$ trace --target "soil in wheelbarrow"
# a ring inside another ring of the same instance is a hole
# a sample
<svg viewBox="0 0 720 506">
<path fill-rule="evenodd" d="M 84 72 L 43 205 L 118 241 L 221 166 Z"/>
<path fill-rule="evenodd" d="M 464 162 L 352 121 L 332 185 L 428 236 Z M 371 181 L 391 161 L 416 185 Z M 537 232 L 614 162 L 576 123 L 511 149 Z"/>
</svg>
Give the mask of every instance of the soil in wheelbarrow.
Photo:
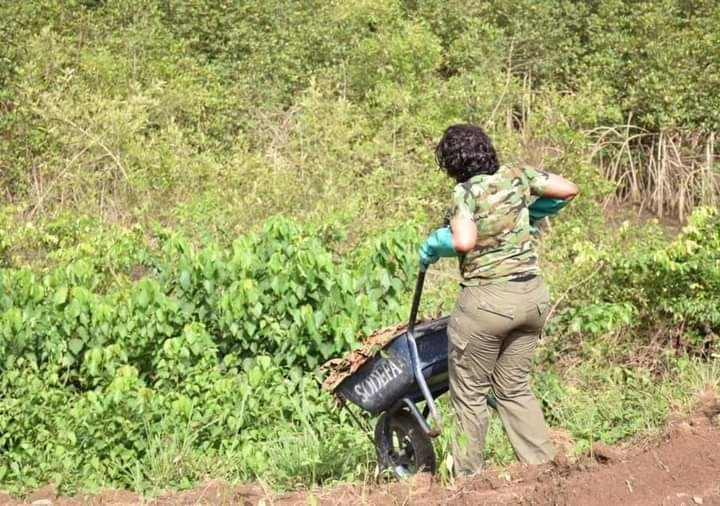
<svg viewBox="0 0 720 506">
<path fill-rule="evenodd" d="M 283 494 L 273 493 L 260 484 L 230 485 L 221 481 L 208 481 L 190 491 L 168 493 L 142 502 L 155 505 L 224 504 L 280 506 L 299 505 L 480 505 L 484 504 L 565 505 L 720 505 L 720 402 L 714 397 L 704 399 L 695 415 L 688 418 L 670 417 L 661 435 L 622 448 L 596 444 L 590 453 L 577 459 L 559 457 L 551 464 L 535 467 L 513 466 L 502 469 L 487 469 L 477 475 L 444 486 L 428 475 L 419 475 L 403 482 L 380 484 L 372 482 Z M 27 498 L 26 503 L 67 505 L 88 504 L 138 504 L 142 500 L 131 492 L 109 491 L 101 495 L 56 498 L 52 487 L 45 487 Z M 11 498 L 0 494 L 0 504 L 21 504 Z"/>
<path fill-rule="evenodd" d="M 385 327 L 374 332 L 370 335 L 362 339 L 360 346 L 352 350 L 342 357 L 330 359 L 321 366 L 321 370 L 324 376 L 322 387 L 329 392 L 333 392 L 338 385 L 346 378 L 356 372 L 360 367 L 397 336 L 406 330 L 408 325 L 406 323 Z M 420 324 L 430 320 L 427 320 L 417 322 Z"/>
</svg>

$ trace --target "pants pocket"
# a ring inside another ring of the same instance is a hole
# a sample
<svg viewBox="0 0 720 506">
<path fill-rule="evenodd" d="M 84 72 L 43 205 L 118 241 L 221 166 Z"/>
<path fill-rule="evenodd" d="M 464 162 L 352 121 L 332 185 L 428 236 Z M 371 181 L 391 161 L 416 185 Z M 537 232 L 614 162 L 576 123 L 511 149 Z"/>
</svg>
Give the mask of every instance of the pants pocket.
<svg viewBox="0 0 720 506">
<path fill-rule="evenodd" d="M 463 326 L 463 320 L 467 320 L 462 315 L 462 311 L 457 307 L 449 320 L 447 329 L 449 350 L 451 353 L 454 349 L 462 352 L 467 346 L 469 339 L 467 334 L 468 330 L 467 323 Z"/>
<path fill-rule="evenodd" d="M 518 309 L 514 303 L 503 296 L 499 296 L 491 293 L 490 296 L 475 301 L 472 318 L 474 322 L 474 334 L 478 336 L 485 336 L 502 337 L 518 325 L 518 317 L 523 315 L 517 314 Z"/>
<path fill-rule="evenodd" d="M 477 308 L 480 312 L 484 312 L 510 320 L 513 320 L 515 316 L 514 314 L 515 312 L 513 307 L 498 304 L 490 303 L 486 301 L 481 301 L 477 304 Z"/>
<path fill-rule="evenodd" d="M 536 323 L 538 330 L 538 338 L 541 339 L 543 335 L 544 326 L 550 310 L 550 304 L 548 300 L 542 301 L 536 303 L 533 308 L 529 311 L 528 315 L 530 316 L 527 323 L 533 324 L 530 322 L 538 322 Z"/>
</svg>

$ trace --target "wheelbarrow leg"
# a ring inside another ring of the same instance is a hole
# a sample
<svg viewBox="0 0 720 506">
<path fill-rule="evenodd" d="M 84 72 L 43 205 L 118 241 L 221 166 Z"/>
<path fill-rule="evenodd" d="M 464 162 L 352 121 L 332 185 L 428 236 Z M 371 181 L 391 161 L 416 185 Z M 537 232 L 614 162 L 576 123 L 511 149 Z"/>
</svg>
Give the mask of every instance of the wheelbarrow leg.
<svg viewBox="0 0 720 506">
<path fill-rule="evenodd" d="M 402 401 L 416 420 L 418 421 L 422 428 L 427 434 L 431 434 L 431 430 L 427 422 L 427 414 L 421 414 L 416 404 L 407 398 L 403 398 Z M 428 408 L 426 405 L 426 411 Z"/>
<path fill-rule="evenodd" d="M 370 440 L 374 443 L 374 439 L 371 435 L 371 431 L 369 427 L 359 419 L 357 415 L 353 411 L 344 398 L 340 397 L 340 406 L 350 414 L 352 422 L 361 430 L 361 432 L 365 433 Z"/>
<path fill-rule="evenodd" d="M 407 334 L 407 340 L 414 376 L 426 402 L 434 422 L 433 427 L 429 427 L 425 420 L 424 427 L 428 427 L 427 432 L 428 435 L 433 438 L 439 435 L 441 431 L 441 421 L 440 416 L 435 405 L 433 397 L 421 370 L 416 341 L 415 342 L 414 330 L 426 273 L 425 268 L 421 268 L 418 277 L 412 303 Z M 416 413 L 420 418 L 420 412 Z"/>
</svg>

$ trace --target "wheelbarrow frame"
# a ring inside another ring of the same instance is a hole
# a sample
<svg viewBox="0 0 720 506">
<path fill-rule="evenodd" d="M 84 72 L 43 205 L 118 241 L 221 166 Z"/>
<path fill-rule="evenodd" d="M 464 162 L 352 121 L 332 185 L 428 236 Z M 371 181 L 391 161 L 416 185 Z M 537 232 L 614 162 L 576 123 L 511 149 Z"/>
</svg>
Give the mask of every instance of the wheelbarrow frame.
<svg viewBox="0 0 720 506">
<path fill-rule="evenodd" d="M 344 401 L 348 400 L 374 415 L 385 413 L 389 415 L 384 417 L 386 433 L 390 428 L 390 416 L 404 408 L 412 415 L 427 436 L 434 439 L 442 432 L 442 421 L 435 402 L 436 398 L 449 390 L 448 368 L 448 346 L 447 325 L 450 317 L 445 317 L 421 324 L 416 328 L 417 313 L 427 271 L 421 267 L 416 284 L 407 329 L 394 337 L 383 349 L 337 386 L 334 392 Z M 488 405 L 495 407 L 495 400 L 488 396 Z M 422 412 L 417 405 L 425 400 L 425 406 Z M 432 425 L 427 421 L 432 418 Z"/>
<path fill-rule="evenodd" d="M 439 355 L 423 362 L 420 357 L 416 337 L 416 323 L 421 293 L 423 288 L 426 271 L 421 269 L 418 276 L 407 329 L 393 338 L 385 347 L 337 386 L 334 393 L 344 400 L 348 400 L 373 414 L 385 412 L 392 414 L 404 407 L 408 409 L 427 435 L 434 437 L 440 434 L 442 425 L 434 398 L 448 391 L 447 368 L 447 336 L 445 331 L 448 317 L 421 326 L 427 339 L 435 338 L 432 354 Z M 428 384 L 423 368 L 429 377 L 439 376 L 438 380 L 432 382 L 432 389 Z M 416 404 L 422 400 L 426 402 L 424 417 Z M 427 414 L 433 418 L 433 425 L 428 424 Z"/>
</svg>

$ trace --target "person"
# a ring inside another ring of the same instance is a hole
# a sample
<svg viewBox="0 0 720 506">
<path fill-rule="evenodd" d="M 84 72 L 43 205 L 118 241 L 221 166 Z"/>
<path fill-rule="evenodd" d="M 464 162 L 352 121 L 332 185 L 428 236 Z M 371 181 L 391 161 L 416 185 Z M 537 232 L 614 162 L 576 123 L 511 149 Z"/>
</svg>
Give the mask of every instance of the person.
<svg viewBox="0 0 720 506">
<path fill-rule="evenodd" d="M 549 294 L 540 273 L 538 259 L 530 229 L 530 220 L 555 212 L 578 194 L 578 186 L 562 177 L 526 166 L 500 165 L 492 142 L 480 127 L 470 124 L 459 124 L 448 127 L 436 148 L 436 158 L 440 167 L 458 183 L 454 189 L 450 226 L 440 228 L 431 233 L 419 250 L 423 268 L 443 257 L 458 256 L 462 280 L 460 294 L 448 323 L 450 397 L 462 434 L 452 444 L 456 474 L 473 474 L 482 467 L 484 441 L 488 427 L 487 396 L 492 388 L 503 425 L 517 457 L 524 463 L 539 464 L 553 459 L 554 451 L 540 406 L 529 387 L 529 375 L 533 353 L 549 311 Z M 541 199 L 532 210 L 534 198 Z"/>
</svg>

